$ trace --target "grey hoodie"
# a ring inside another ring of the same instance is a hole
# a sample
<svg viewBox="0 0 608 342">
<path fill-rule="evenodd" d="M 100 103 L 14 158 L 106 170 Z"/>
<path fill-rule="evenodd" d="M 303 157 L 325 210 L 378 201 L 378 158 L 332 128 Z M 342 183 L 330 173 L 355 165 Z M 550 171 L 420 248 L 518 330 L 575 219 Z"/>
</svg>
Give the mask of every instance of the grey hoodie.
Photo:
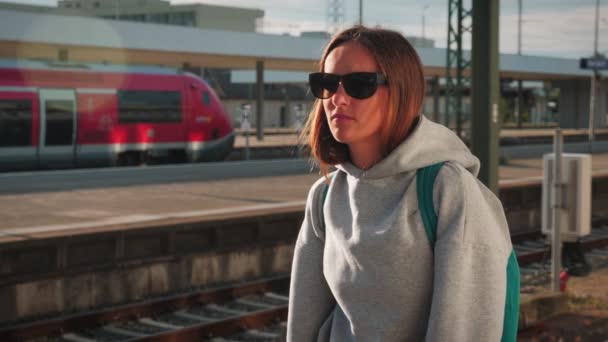
<svg viewBox="0 0 608 342">
<path fill-rule="evenodd" d="M 506 291 L 506 265 L 512 249 L 509 232 L 501 202 L 477 178 L 479 162 L 455 134 L 445 127 L 430 121 L 422 116 L 411 135 L 384 159 L 366 172 L 349 163 L 339 165 L 323 202 L 324 178 L 317 181 L 309 192 L 304 220 L 295 246 L 290 293 L 287 340 L 292 341 L 501 341 Z M 437 176 L 433 192 L 434 205 L 437 215 L 437 242 L 432 252 L 418 208 L 416 186 L 416 170 L 442 161 L 446 162 Z"/>
</svg>

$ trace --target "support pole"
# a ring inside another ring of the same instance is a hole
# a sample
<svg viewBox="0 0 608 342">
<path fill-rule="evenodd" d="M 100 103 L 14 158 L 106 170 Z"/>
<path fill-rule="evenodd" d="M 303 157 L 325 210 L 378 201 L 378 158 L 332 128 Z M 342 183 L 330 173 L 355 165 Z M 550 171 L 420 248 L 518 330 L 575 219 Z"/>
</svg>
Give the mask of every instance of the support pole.
<svg viewBox="0 0 608 342">
<path fill-rule="evenodd" d="M 522 81 L 520 78 L 517 82 L 517 94 L 515 110 L 515 114 L 516 118 L 517 128 L 522 128 L 522 109 L 523 105 L 522 92 Z M 518 0 L 518 45 L 517 54 L 521 56 L 522 44 L 522 0 Z"/>
<path fill-rule="evenodd" d="M 491 191 L 498 194 L 498 136 L 499 114 L 498 109 L 499 85 L 498 64 L 499 66 L 498 41 L 499 0 L 473 0 L 473 34 L 472 67 L 472 151 L 479 159 L 481 163 L 479 178 Z"/>
<path fill-rule="evenodd" d="M 440 109 L 439 105 L 440 95 L 440 83 L 439 78 L 440 77 L 436 76 L 433 79 L 433 120 L 438 123 L 440 122 L 440 112 L 439 114 Z"/>
<path fill-rule="evenodd" d="M 555 131 L 554 142 L 554 159 L 552 193 L 552 221 L 553 225 L 552 234 L 552 241 L 551 258 L 552 256 L 551 271 L 552 280 L 551 290 L 557 292 L 560 290 L 559 281 L 561 269 L 561 223 L 563 207 L 563 198 L 562 169 L 562 152 L 563 142 L 561 130 L 559 128 Z"/>
<path fill-rule="evenodd" d="M 363 25 L 363 0 L 359 0 L 359 25 Z"/>
<path fill-rule="evenodd" d="M 590 100 L 589 125 L 588 132 L 589 149 L 589 153 L 593 154 L 593 142 L 595 139 L 594 133 L 594 129 L 596 106 L 596 91 L 597 85 L 596 81 L 598 77 L 597 69 L 593 69 L 593 74 L 591 79 Z"/>
<path fill-rule="evenodd" d="M 264 107 L 263 109 L 264 101 L 264 61 L 256 61 L 256 81 L 257 91 L 256 114 L 256 124 L 257 140 L 263 140 L 263 134 L 264 136 L 263 127 L 263 121 Z"/>
<path fill-rule="evenodd" d="M 596 104 L 596 96 L 597 80 L 599 75 L 598 70 L 594 67 L 591 81 L 590 98 L 589 126 L 588 131 L 588 136 L 590 153 L 593 153 L 593 141 L 595 140 L 594 133 L 595 120 Z M 598 43 L 599 13 L 599 0 L 596 0 L 595 18 L 594 45 L 594 58 L 597 58 L 599 56 L 598 49 Z"/>
<path fill-rule="evenodd" d="M 522 81 L 520 78 L 517 82 L 517 88 L 516 109 L 516 116 L 517 128 L 522 128 L 522 116 L 523 112 L 522 110 L 523 106 L 522 85 Z"/>
</svg>

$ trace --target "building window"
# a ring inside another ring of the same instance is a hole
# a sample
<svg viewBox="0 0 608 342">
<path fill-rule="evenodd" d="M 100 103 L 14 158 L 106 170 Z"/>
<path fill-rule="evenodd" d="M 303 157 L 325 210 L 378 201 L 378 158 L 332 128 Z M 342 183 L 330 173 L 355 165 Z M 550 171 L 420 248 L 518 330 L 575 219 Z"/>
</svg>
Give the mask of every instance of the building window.
<svg viewBox="0 0 608 342">
<path fill-rule="evenodd" d="M 130 14 L 126 15 L 122 15 L 120 16 L 120 20 L 128 21 L 145 22 L 145 15 L 141 14 Z"/>
<path fill-rule="evenodd" d="M 181 122 L 182 117 L 181 94 L 176 91 L 118 91 L 119 123 L 134 123 L 145 122 L 160 123 Z"/>
<path fill-rule="evenodd" d="M 195 16 L 193 12 L 173 12 L 175 13 L 171 13 L 170 19 L 170 23 L 175 25 L 186 26 L 194 26 Z"/>
<path fill-rule="evenodd" d="M 150 21 L 154 23 L 165 23 L 163 24 L 169 23 L 169 17 L 168 13 L 155 13 L 150 16 Z"/>
<path fill-rule="evenodd" d="M 23 146 L 27 146 L 31 145 L 32 115 L 32 102 L 28 100 L 0 100 L 0 147 Z"/>
</svg>

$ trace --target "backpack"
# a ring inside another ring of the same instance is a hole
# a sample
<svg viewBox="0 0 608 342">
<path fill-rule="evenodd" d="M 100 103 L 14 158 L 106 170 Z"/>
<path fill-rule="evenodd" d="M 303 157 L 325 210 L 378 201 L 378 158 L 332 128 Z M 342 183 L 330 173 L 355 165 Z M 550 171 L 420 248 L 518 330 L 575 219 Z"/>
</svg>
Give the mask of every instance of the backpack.
<svg viewBox="0 0 608 342">
<path fill-rule="evenodd" d="M 435 179 L 444 162 L 440 162 L 417 170 L 416 183 L 419 208 L 422 218 L 427 237 L 433 251 L 436 239 L 437 223 L 437 218 L 433 201 L 433 187 Z M 506 269 L 507 279 L 507 286 L 504 313 L 503 329 L 501 342 L 509 342 L 516 341 L 519 320 L 520 298 L 520 272 L 515 251 L 511 250 Z M 323 204 L 325 201 L 329 186 L 327 183 L 324 188 L 323 197 Z"/>
</svg>

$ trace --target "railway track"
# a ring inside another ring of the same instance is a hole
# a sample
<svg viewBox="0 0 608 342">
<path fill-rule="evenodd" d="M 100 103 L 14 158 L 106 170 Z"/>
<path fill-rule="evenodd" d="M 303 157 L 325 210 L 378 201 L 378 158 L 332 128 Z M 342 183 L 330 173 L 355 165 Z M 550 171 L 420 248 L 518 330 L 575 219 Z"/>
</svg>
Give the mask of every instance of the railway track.
<svg viewBox="0 0 608 342">
<path fill-rule="evenodd" d="M 280 341 L 284 339 L 284 322 L 287 316 L 289 276 L 275 278 L 223 287 L 197 293 L 176 296 L 77 315 L 25 324 L 0 330 L 0 341 L 24 341 L 28 340 L 53 342 L 66 341 L 78 342 L 107 341 L 223 341 L 219 337 L 231 336 L 242 341 Z"/>
<path fill-rule="evenodd" d="M 26 340 L 55 342 L 64 341 L 80 342 L 131 341 L 270 341 L 283 341 L 285 337 L 285 323 L 287 315 L 289 276 L 275 278 L 223 287 L 196 293 L 181 295 L 77 315 L 41 321 L 0 329 L 0 341 L 22 341 Z M 530 236 L 516 240 L 514 246 L 521 267 L 522 287 L 548 282 L 550 274 L 550 249 L 544 237 Z M 589 262 L 593 268 L 608 265 L 608 224 L 592 230 L 592 234 L 582 239 L 582 244 Z"/>
<path fill-rule="evenodd" d="M 548 283 L 550 281 L 551 267 L 551 249 L 546 237 L 538 235 L 535 237 L 522 240 L 513 244 L 520 266 L 522 287 L 539 285 Z M 581 239 L 581 246 L 584 251 L 586 259 L 592 269 L 608 265 L 608 224 L 592 230 L 591 234 Z"/>
</svg>

